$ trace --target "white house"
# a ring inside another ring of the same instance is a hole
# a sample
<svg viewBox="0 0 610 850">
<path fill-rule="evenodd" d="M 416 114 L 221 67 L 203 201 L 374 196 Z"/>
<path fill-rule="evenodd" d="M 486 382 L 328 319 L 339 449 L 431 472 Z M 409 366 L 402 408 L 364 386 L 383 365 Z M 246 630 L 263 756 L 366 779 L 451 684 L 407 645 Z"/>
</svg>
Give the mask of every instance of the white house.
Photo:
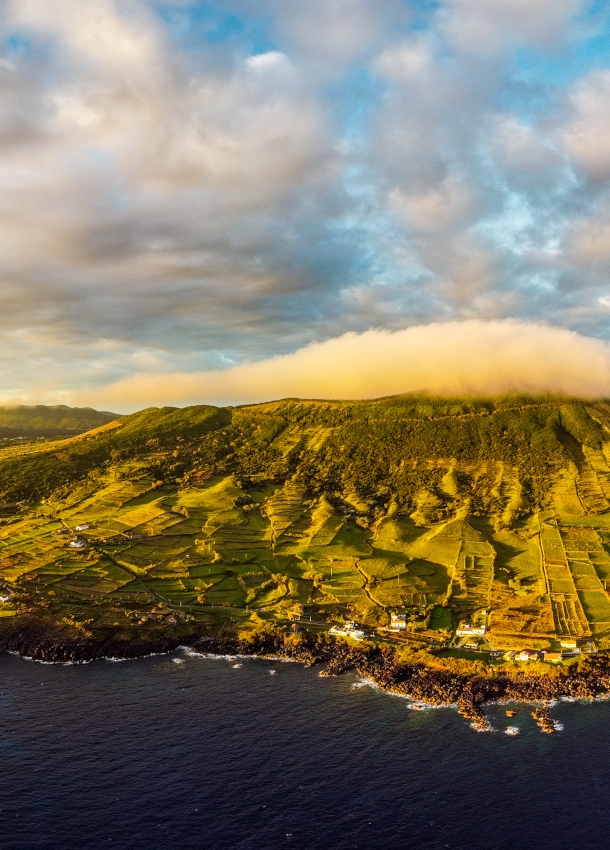
<svg viewBox="0 0 610 850">
<path fill-rule="evenodd" d="M 349 637 L 355 640 L 362 640 L 365 635 L 364 631 L 358 628 L 355 623 L 350 621 L 344 626 L 332 626 L 328 633 L 334 636 L 340 636 Z"/>
<path fill-rule="evenodd" d="M 75 530 L 78 532 L 86 530 L 90 528 L 91 527 L 87 524 L 83 524 L 75 527 Z"/>
<path fill-rule="evenodd" d="M 406 614 L 402 613 L 398 613 L 392 612 L 391 617 L 390 630 L 394 631 L 405 630 L 406 628 Z"/>
<path fill-rule="evenodd" d="M 81 536 L 77 536 L 69 543 L 69 547 L 79 549 L 86 547 L 87 543 L 86 539 Z"/>
<path fill-rule="evenodd" d="M 456 635 L 460 637 L 480 636 L 484 636 L 486 632 L 486 628 L 485 624 L 461 623 L 456 630 Z"/>
<path fill-rule="evenodd" d="M 525 661 L 536 660 L 538 657 L 538 652 L 532 650 L 524 649 L 517 653 L 514 657 L 514 661 Z"/>
</svg>

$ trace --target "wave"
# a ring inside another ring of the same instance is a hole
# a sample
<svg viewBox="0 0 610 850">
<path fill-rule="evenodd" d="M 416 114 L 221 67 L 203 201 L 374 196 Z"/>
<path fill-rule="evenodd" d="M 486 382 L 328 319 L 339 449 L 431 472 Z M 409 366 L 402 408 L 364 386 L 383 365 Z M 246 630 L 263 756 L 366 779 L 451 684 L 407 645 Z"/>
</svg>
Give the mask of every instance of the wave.
<svg viewBox="0 0 610 850">
<path fill-rule="evenodd" d="M 220 654 L 203 652 L 186 647 L 184 651 L 187 656 L 201 658 L 212 660 L 222 660 L 230 662 L 238 660 L 263 661 L 274 661 L 278 663 L 291 663 L 302 664 L 307 666 L 306 662 L 296 659 L 273 655 L 229 654 Z"/>
<path fill-rule="evenodd" d="M 357 680 L 351 686 L 352 690 L 368 687 L 390 696 L 406 700 L 407 702 L 406 709 L 416 711 L 422 711 L 442 709 L 457 709 L 458 705 L 446 703 L 437 704 L 429 703 L 423 700 L 416 700 L 409 696 L 403 693 L 389 689 L 382 688 L 372 679 L 365 677 Z"/>
<path fill-rule="evenodd" d="M 32 656 L 23 655 L 16 651 L 7 650 L 7 654 L 20 658 L 21 660 L 33 662 L 43 665 L 54 666 L 66 666 L 85 665 L 91 663 L 91 659 L 87 660 L 61 661 L 51 661 L 35 658 Z"/>
</svg>

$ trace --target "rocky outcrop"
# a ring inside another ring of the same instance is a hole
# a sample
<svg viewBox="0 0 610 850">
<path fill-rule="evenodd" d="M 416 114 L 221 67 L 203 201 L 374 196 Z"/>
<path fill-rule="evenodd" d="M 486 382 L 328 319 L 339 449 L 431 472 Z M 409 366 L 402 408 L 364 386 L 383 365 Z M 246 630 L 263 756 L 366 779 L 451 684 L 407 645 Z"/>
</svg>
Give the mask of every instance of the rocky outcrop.
<svg viewBox="0 0 610 850">
<path fill-rule="evenodd" d="M 301 635 L 299 640 L 293 640 L 279 629 L 257 633 L 247 640 L 193 634 L 149 640 L 121 640 L 111 636 L 103 638 L 81 637 L 64 630 L 52 621 L 43 621 L 35 617 L 24 617 L 0 638 L 0 651 L 14 652 L 22 656 L 48 662 L 81 662 L 106 658 L 128 659 L 169 652 L 181 645 L 189 645 L 196 651 L 208 654 L 245 655 L 291 659 L 309 665 L 324 664 L 321 675 L 339 675 L 350 670 L 373 682 L 383 690 L 434 706 L 452 705 L 478 729 L 490 728 L 484 712 L 486 703 L 516 701 L 542 704 L 532 715 L 544 731 L 555 731 L 548 703 L 563 697 L 587 699 L 610 694 L 610 655 L 602 653 L 553 675 L 510 674 L 500 671 L 486 675 L 465 675 L 421 663 L 410 664 L 400 661 L 393 648 L 383 644 L 353 644 L 342 640 L 330 641 L 327 635 Z"/>
<path fill-rule="evenodd" d="M 12 652 L 20 656 L 50 663 L 82 663 L 97 659 L 133 659 L 153 654 L 167 653 L 175 649 L 184 642 L 188 643 L 197 639 L 197 635 L 146 640 L 125 640 L 113 636 L 97 637 L 81 636 L 71 630 L 63 629 L 53 621 L 49 621 L 34 617 L 21 617 L 13 627 L 0 637 L 0 651 Z"/>
</svg>

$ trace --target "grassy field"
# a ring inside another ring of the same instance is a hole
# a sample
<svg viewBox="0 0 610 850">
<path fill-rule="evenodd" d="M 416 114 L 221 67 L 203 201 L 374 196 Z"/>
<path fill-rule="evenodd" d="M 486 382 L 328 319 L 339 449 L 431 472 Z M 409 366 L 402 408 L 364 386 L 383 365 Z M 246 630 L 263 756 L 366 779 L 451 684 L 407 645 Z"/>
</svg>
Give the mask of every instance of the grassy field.
<svg viewBox="0 0 610 850">
<path fill-rule="evenodd" d="M 207 407 L 143 412 L 76 437 L 4 448 L 0 456 L 0 477 L 4 493 L 0 511 L 0 581 L 16 594 L 0 608 L 3 618 L 21 610 L 45 609 L 55 617 L 80 623 L 85 630 L 113 628 L 152 631 L 195 619 L 216 626 L 271 617 L 287 623 L 296 610 L 318 622 L 355 618 L 373 628 L 387 626 L 392 612 L 405 612 L 410 635 L 452 632 L 461 621 L 485 614 L 492 646 L 550 645 L 560 637 L 593 638 L 610 647 L 610 435 L 606 408 L 548 401 L 516 405 L 494 402 L 418 402 L 406 398 L 381 403 L 284 402 L 226 411 Z M 81 534 L 83 548 L 69 546 Z"/>
</svg>

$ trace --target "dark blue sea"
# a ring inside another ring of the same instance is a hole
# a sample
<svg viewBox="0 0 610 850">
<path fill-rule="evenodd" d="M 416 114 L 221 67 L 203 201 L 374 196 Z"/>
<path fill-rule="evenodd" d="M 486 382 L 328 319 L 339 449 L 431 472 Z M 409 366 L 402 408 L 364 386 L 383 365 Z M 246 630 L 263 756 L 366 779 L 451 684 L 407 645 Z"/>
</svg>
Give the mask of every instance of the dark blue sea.
<svg viewBox="0 0 610 850">
<path fill-rule="evenodd" d="M 610 704 L 560 704 L 552 711 L 564 730 L 551 737 L 539 732 L 524 705 L 510 721 L 499 706 L 490 712 L 496 732 L 476 734 L 454 710 L 412 711 L 406 701 L 357 684 L 355 677 L 319 678 L 317 670 L 291 664 L 247 660 L 237 669 L 232 662 L 178 654 L 135 661 L 71 666 L 44 665 L 0 655 L 0 849 L 5 850 L 127 850 L 196 848 L 200 850 L 375 850 L 379 848 L 430 850 L 582 850 L 610 848 Z M 503 731 L 509 723 L 518 726 L 521 734 L 511 738 Z"/>
</svg>

